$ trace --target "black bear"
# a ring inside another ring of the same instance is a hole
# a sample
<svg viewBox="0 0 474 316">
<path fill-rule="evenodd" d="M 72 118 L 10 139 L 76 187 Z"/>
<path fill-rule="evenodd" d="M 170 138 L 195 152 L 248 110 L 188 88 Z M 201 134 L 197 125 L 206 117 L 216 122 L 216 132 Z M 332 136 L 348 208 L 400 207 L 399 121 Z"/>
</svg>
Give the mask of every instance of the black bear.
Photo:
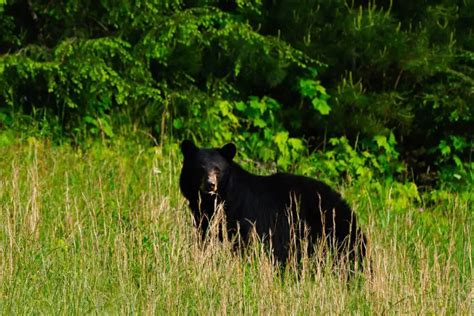
<svg viewBox="0 0 474 316">
<path fill-rule="evenodd" d="M 350 259 L 361 258 L 365 255 L 365 238 L 357 226 L 355 216 L 348 205 L 339 194 L 322 182 L 307 177 L 284 173 L 278 173 L 268 176 L 260 176 L 249 173 L 233 161 L 236 151 L 236 146 L 230 142 L 221 148 L 198 148 L 192 141 L 186 140 L 181 143 L 181 148 L 184 158 L 180 179 L 180 190 L 188 201 L 194 217 L 195 225 L 200 229 L 204 239 L 211 218 L 217 205 L 222 202 L 227 225 L 226 229 L 231 239 L 237 234 L 245 242 L 254 229 L 259 238 L 271 246 L 271 251 L 277 260 L 284 263 L 288 260 L 293 242 L 306 239 L 308 247 L 305 251 L 311 253 L 320 238 L 325 238 L 330 246 L 340 254 L 344 248 Z"/>
</svg>

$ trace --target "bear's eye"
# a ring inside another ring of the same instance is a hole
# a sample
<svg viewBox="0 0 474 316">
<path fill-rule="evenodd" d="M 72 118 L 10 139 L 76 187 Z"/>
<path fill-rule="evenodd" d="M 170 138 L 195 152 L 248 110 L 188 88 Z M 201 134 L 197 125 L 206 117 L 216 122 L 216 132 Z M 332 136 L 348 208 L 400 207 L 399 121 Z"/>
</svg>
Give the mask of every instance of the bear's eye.
<svg viewBox="0 0 474 316">
<path fill-rule="evenodd" d="M 218 174 L 220 173 L 220 168 L 216 166 L 212 168 L 213 173 Z"/>
</svg>

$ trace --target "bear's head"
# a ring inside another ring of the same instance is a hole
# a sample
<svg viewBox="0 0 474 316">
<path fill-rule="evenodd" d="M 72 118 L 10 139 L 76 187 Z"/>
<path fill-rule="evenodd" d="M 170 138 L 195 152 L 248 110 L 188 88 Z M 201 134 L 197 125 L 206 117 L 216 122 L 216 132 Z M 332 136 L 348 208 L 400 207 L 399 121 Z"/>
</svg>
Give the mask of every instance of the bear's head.
<svg viewBox="0 0 474 316">
<path fill-rule="evenodd" d="M 199 192 L 204 194 L 213 195 L 217 194 L 219 190 L 226 180 L 228 175 L 230 165 L 236 153 L 236 146 L 231 143 L 227 144 L 220 148 L 198 148 L 191 140 L 184 140 L 181 144 L 181 150 L 184 157 L 183 165 L 181 173 L 180 182 L 181 189 L 186 197 L 191 197 Z"/>
</svg>

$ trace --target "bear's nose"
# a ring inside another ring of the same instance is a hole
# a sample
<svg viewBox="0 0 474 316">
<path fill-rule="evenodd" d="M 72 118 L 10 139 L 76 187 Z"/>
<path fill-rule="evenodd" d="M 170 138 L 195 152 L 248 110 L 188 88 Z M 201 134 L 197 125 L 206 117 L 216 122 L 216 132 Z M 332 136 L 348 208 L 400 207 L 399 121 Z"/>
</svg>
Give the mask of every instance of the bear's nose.
<svg viewBox="0 0 474 316">
<path fill-rule="evenodd" d="M 207 181 L 206 184 L 206 188 L 208 192 L 214 191 L 215 189 L 215 183 L 214 183 L 211 181 Z"/>
</svg>

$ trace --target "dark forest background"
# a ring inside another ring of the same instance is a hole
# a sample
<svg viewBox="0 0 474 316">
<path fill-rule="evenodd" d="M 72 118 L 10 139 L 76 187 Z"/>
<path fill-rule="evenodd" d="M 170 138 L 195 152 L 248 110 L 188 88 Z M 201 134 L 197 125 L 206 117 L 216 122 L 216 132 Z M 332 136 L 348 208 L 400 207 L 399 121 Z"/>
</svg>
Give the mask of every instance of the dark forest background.
<svg viewBox="0 0 474 316">
<path fill-rule="evenodd" d="M 110 1 L 3 1 L 0 5 L 0 128 L 47 136 L 56 141 L 67 140 L 79 145 L 90 138 L 110 142 L 126 136 L 147 139 L 159 145 L 174 144 L 183 138 L 190 138 L 203 145 L 220 145 L 231 140 L 239 146 L 241 158 L 259 162 L 277 169 L 317 174 L 328 181 L 381 178 L 387 181 L 413 181 L 421 188 L 437 186 L 464 188 L 473 184 L 474 165 L 472 161 L 474 126 L 474 1 L 466 0 L 413 1 L 289 0 L 218 1 L 214 0 Z M 0 142 L 9 142 L 4 136 Z"/>
</svg>

